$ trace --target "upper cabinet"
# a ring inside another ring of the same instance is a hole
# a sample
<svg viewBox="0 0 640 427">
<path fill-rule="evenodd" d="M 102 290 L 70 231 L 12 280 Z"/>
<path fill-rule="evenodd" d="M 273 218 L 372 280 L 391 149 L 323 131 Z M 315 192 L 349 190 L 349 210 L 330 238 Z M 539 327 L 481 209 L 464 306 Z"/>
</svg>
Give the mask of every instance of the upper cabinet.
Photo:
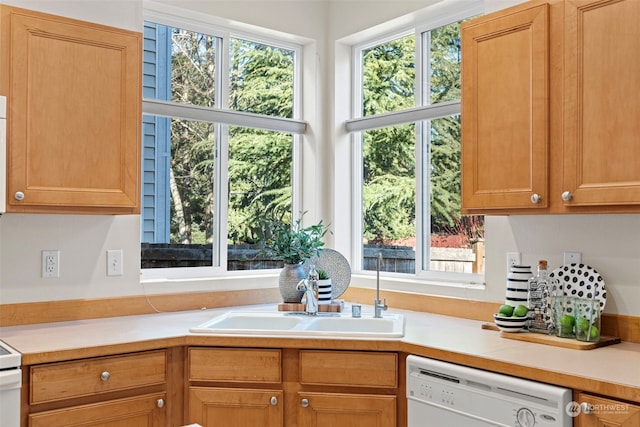
<svg viewBox="0 0 640 427">
<path fill-rule="evenodd" d="M 637 22 L 640 17 L 640 2 L 636 0 L 593 0 L 589 1 L 568 1 L 565 6 L 564 105 L 564 152 L 563 165 L 564 175 L 562 192 L 566 192 L 564 203 L 569 206 L 640 204 L 640 95 L 640 27 Z"/>
<path fill-rule="evenodd" d="M 633 0 L 559 0 L 539 1 L 535 0 L 464 23 L 462 31 L 463 54 L 462 131 L 462 203 L 464 213 L 533 213 L 640 212 L 640 168 L 637 160 L 640 153 L 640 98 L 632 95 L 640 90 L 640 60 L 629 53 L 640 50 L 640 28 L 634 23 L 640 14 L 640 2 Z"/>
<path fill-rule="evenodd" d="M 139 212 L 141 125 L 141 33 L 0 5 L 1 20 L 0 69 L 0 95 L 7 96 L 7 212 L 32 212 L 126 214 Z"/>
<path fill-rule="evenodd" d="M 548 207 L 548 82 L 549 57 L 548 34 L 548 7 L 546 3 L 515 12 L 508 12 L 484 17 L 463 27 L 462 107 L 463 145 L 463 207 L 467 209 L 493 207 L 515 208 Z M 538 196 L 538 202 L 532 204 L 531 197 Z"/>
</svg>

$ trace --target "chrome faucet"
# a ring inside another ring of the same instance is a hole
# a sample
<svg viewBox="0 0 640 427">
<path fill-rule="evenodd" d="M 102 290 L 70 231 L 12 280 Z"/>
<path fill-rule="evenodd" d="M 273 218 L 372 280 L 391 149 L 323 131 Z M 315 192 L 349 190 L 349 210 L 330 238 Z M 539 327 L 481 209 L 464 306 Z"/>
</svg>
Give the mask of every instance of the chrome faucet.
<svg viewBox="0 0 640 427">
<path fill-rule="evenodd" d="M 382 257 L 382 253 L 379 253 L 377 258 L 376 269 L 377 273 L 376 280 L 376 298 L 374 302 L 374 318 L 382 318 L 382 311 L 388 309 L 388 306 L 386 304 L 386 297 L 383 303 L 380 299 L 380 271 L 383 259 Z"/>
<path fill-rule="evenodd" d="M 311 265 L 308 275 L 308 279 L 300 281 L 297 286 L 297 290 L 304 291 L 306 300 L 306 311 L 305 309 L 307 315 L 317 315 L 318 311 L 318 285 L 317 287 L 318 275 L 315 266 Z"/>
</svg>

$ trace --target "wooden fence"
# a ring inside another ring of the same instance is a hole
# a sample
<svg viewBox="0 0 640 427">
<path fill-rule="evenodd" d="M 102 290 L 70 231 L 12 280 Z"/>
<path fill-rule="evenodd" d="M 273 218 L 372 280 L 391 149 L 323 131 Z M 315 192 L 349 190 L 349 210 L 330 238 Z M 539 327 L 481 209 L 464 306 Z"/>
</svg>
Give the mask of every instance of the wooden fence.
<svg viewBox="0 0 640 427">
<path fill-rule="evenodd" d="M 142 268 L 193 267 L 212 265 L 212 245 L 149 244 L 142 243 Z M 484 242 L 478 242 L 471 248 L 431 248 L 431 257 L 430 266 L 431 270 L 453 272 L 475 273 L 484 271 Z M 411 274 L 415 272 L 415 251 L 410 246 L 365 245 L 363 253 L 364 257 L 363 266 L 365 270 L 375 270 L 378 254 L 383 253 L 383 264 L 382 271 Z M 282 261 L 271 259 L 261 254 L 260 249 L 254 245 L 228 245 L 227 270 L 247 270 L 281 268 L 283 265 Z"/>
</svg>

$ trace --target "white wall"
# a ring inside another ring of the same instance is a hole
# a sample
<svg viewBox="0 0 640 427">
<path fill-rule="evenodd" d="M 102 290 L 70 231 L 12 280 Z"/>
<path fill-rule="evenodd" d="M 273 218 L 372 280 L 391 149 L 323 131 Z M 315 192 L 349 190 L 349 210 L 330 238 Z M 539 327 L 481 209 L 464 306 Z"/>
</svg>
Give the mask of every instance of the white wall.
<svg viewBox="0 0 640 427">
<path fill-rule="evenodd" d="M 141 0 L 113 0 L 105 1 L 83 0 L 0 0 L 0 4 L 4 4 L 47 13 L 83 20 L 126 29 L 134 31 L 142 31 L 143 26 L 142 15 L 142 5 Z"/>
<path fill-rule="evenodd" d="M 341 40 L 390 19 L 400 21 L 410 19 L 404 14 L 428 5 L 432 1 L 343 1 L 327 3 L 316 1 L 290 2 L 199 1 L 173 0 L 174 4 L 211 8 L 232 27 L 239 21 L 293 34 L 305 41 L 305 119 L 309 120 L 311 132 L 305 139 L 305 206 L 335 225 L 333 246 L 340 248 L 344 241 L 339 219 L 349 217 L 343 202 L 350 200 L 350 193 L 332 179 L 333 170 L 349 159 L 348 138 L 342 132 L 342 121 L 350 114 L 350 105 L 336 99 L 336 94 L 344 91 L 349 64 L 338 60 L 337 68 L 333 58 L 348 58 L 349 50 Z M 275 286 L 276 277 L 256 277 L 239 280 L 218 280 L 141 284 L 139 278 L 139 216 L 123 216 L 6 214 L 0 217 L 0 303 L 9 303 L 161 293 L 185 289 L 200 289 Z M 608 291 L 606 312 L 640 316 L 640 287 L 636 273 L 640 252 L 640 215 L 585 215 L 488 217 L 486 225 L 486 290 L 429 286 L 427 292 L 491 301 L 503 300 L 506 277 L 505 252 L 522 251 L 524 263 L 535 265 L 539 257 L 548 259 L 552 267 L 559 266 L 564 250 L 582 252 L 583 261 L 595 267 L 604 278 Z M 142 0 L 107 1 L 58 1 L 0 0 L 4 3 L 136 30 L 142 27 Z M 61 278 L 43 280 L 40 275 L 40 252 L 43 248 L 61 250 Z M 106 253 L 107 249 L 122 249 L 124 253 L 124 276 L 106 277 Z M 401 289 L 411 281 L 383 280 L 382 287 Z M 354 277 L 353 284 L 372 286 L 370 278 Z M 333 167 L 319 167 L 321 160 L 335 156 Z M 342 192 L 340 197 L 332 200 L 331 195 L 337 188 Z"/>
</svg>

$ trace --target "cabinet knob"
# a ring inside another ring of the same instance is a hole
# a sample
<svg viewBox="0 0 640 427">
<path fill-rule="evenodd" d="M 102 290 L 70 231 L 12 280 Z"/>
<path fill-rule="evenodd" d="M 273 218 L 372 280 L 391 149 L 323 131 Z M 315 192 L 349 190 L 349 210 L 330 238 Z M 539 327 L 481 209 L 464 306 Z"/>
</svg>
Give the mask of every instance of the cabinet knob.
<svg viewBox="0 0 640 427">
<path fill-rule="evenodd" d="M 163 408 L 165 403 L 164 400 L 165 399 L 157 399 L 156 404 L 158 408 Z"/>
<path fill-rule="evenodd" d="M 301 406 L 305 408 L 309 406 L 309 402 L 308 399 L 302 399 L 301 402 Z"/>
<path fill-rule="evenodd" d="M 531 202 L 535 204 L 540 203 L 540 202 L 542 199 L 542 198 L 539 194 L 535 193 L 533 194 L 532 194 L 530 198 Z"/>
<path fill-rule="evenodd" d="M 110 378 L 110 373 L 107 371 L 105 371 L 101 373 L 100 378 L 103 381 L 108 381 Z"/>
<path fill-rule="evenodd" d="M 270 399 L 270 403 L 272 406 L 276 406 L 278 403 L 278 398 L 276 396 L 272 396 Z"/>
<path fill-rule="evenodd" d="M 594 405 L 587 402 L 583 402 L 580 404 L 581 410 L 581 412 L 585 414 L 590 414 L 592 413 L 594 408 L 593 406 Z"/>
<path fill-rule="evenodd" d="M 561 197 L 563 201 L 568 201 L 572 200 L 573 196 L 571 192 L 570 191 L 566 191 L 562 193 Z"/>
<path fill-rule="evenodd" d="M 24 193 L 19 191 L 15 193 L 14 198 L 19 201 L 25 200 L 24 199 L 25 196 Z"/>
</svg>

